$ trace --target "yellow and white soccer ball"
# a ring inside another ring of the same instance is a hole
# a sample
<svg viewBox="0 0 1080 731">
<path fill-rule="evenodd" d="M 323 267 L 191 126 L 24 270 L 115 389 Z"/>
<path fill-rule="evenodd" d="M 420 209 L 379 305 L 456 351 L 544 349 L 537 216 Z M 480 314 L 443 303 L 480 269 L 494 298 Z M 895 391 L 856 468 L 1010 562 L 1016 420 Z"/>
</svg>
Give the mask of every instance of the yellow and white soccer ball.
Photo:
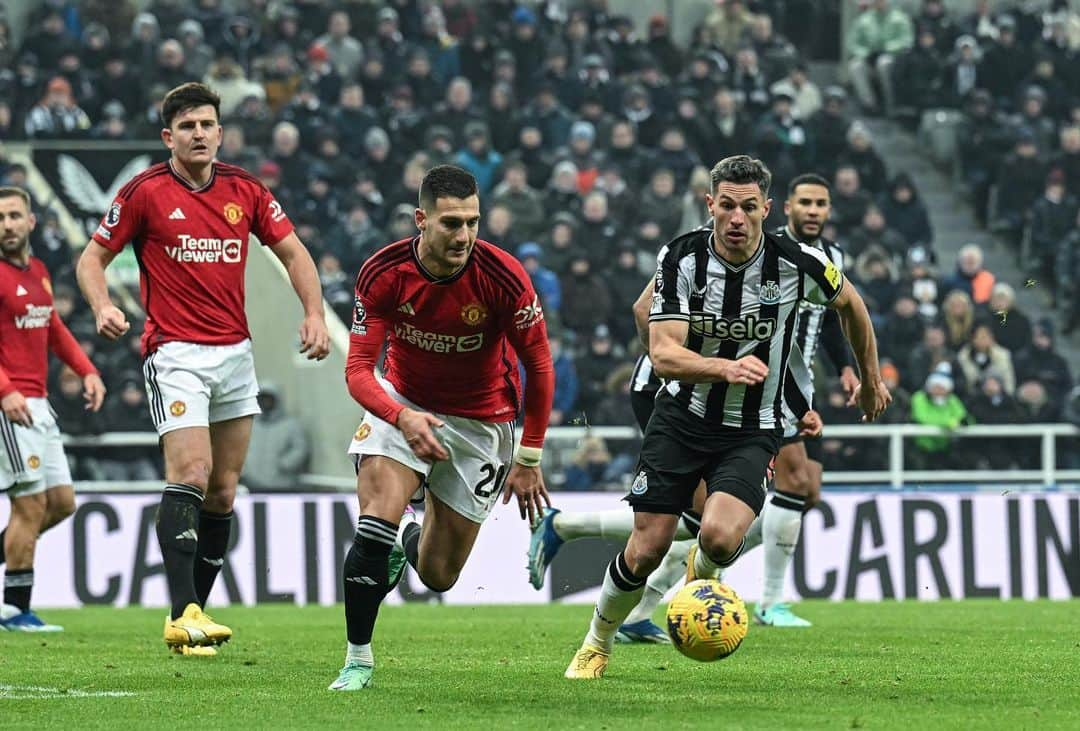
<svg viewBox="0 0 1080 731">
<path fill-rule="evenodd" d="M 732 588 L 716 580 L 698 580 L 687 584 L 676 593 L 667 609 L 668 633 L 674 645 L 684 655 L 697 661 L 708 662 L 727 657 L 737 649 L 747 634 L 749 622 L 746 607 L 741 599 Z"/>
</svg>

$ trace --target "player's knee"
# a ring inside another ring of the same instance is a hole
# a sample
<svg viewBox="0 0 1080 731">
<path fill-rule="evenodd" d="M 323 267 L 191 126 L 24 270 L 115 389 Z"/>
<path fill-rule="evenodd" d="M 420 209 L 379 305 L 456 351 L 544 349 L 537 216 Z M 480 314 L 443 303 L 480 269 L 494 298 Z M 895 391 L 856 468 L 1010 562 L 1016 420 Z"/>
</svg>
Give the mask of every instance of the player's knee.
<svg viewBox="0 0 1080 731">
<path fill-rule="evenodd" d="M 814 479 L 810 470 L 805 467 L 798 467 L 787 472 L 784 480 L 778 482 L 778 486 L 783 490 L 800 496 L 807 497 L 813 488 Z"/>
<path fill-rule="evenodd" d="M 427 573 L 418 570 L 417 574 L 425 587 L 431 591 L 438 593 L 443 593 L 450 590 L 457 582 L 461 572 L 455 572 L 443 569 Z"/>
<path fill-rule="evenodd" d="M 628 546 L 624 553 L 627 564 L 635 576 L 642 578 L 652 573 L 660 564 L 668 549 L 658 544 L 653 545 L 639 545 L 633 550 Z"/>
<path fill-rule="evenodd" d="M 27 527 L 36 531 L 43 522 L 47 511 L 47 499 L 45 493 L 40 493 L 34 495 L 22 496 L 14 500 L 12 504 L 12 514 L 11 518 L 22 523 Z"/>
<path fill-rule="evenodd" d="M 739 531 L 737 527 L 727 522 L 714 520 L 712 521 L 703 521 L 698 537 L 700 548 L 711 558 L 715 561 L 726 559 L 737 550 L 744 535 L 744 531 Z"/>
<path fill-rule="evenodd" d="M 71 516 L 75 511 L 75 503 L 73 491 L 69 490 L 65 490 L 55 494 L 50 494 L 47 499 L 47 511 L 50 522 L 54 524 L 63 520 Z"/>
<path fill-rule="evenodd" d="M 181 464 L 176 471 L 176 477 L 175 481 L 200 488 L 205 493 L 208 489 L 210 476 L 212 469 L 212 464 L 211 460 L 200 457 L 192 459 Z"/>
</svg>

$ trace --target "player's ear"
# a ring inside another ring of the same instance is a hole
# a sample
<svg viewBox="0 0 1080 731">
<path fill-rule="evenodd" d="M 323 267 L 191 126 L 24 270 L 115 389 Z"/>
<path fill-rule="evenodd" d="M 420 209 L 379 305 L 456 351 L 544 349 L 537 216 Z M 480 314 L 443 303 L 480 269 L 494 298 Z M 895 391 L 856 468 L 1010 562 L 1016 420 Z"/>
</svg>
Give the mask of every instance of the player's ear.
<svg viewBox="0 0 1080 731">
<path fill-rule="evenodd" d="M 166 127 L 161 129 L 160 134 L 161 139 L 164 144 L 171 150 L 173 147 L 172 134 L 169 128 Z"/>
<path fill-rule="evenodd" d="M 416 226 L 420 231 L 424 231 L 426 226 L 426 213 L 423 208 L 417 207 L 414 212 L 414 218 Z"/>
<path fill-rule="evenodd" d="M 771 198 L 767 198 L 764 203 L 763 210 L 763 219 L 768 217 L 773 201 Z"/>
<path fill-rule="evenodd" d="M 784 211 L 785 216 L 790 216 L 791 207 L 791 203 L 790 199 L 785 199 L 784 204 L 783 213 Z"/>
</svg>

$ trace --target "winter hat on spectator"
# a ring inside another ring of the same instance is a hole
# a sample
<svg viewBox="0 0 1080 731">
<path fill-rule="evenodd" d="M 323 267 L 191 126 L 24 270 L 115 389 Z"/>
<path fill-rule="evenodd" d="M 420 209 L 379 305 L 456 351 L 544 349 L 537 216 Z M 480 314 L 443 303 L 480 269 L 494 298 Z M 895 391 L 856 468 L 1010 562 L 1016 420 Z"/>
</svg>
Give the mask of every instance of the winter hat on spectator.
<svg viewBox="0 0 1080 731">
<path fill-rule="evenodd" d="M 957 37 L 954 46 L 957 51 L 963 47 L 970 47 L 978 50 L 978 43 L 975 37 L 969 34 L 964 34 Z"/>
<path fill-rule="evenodd" d="M 831 85 L 824 88 L 823 95 L 826 100 L 834 99 L 843 102 L 847 100 L 848 96 L 847 92 L 842 86 L 836 85 Z"/>
<path fill-rule="evenodd" d="M 381 127 L 373 127 L 365 134 L 364 141 L 364 147 L 369 150 L 376 147 L 390 146 L 390 140 L 388 135 Z"/>
<path fill-rule="evenodd" d="M 575 140 L 579 139 L 584 140 L 593 141 L 596 135 L 594 126 L 589 122 L 584 120 L 580 120 L 573 123 L 570 130 L 570 139 Z"/>
<path fill-rule="evenodd" d="M 603 68 L 605 65 L 602 57 L 598 54 L 586 54 L 582 60 L 582 66 L 585 68 Z"/>
<path fill-rule="evenodd" d="M 954 388 L 954 382 L 952 377 L 947 373 L 940 371 L 933 371 L 927 378 L 925 385 L 926 390 L 929 391 L 933 388 L 938 387 L 942 387 L 951 393 Z"/>
<path fill-rule="evenodd" d="M 1053 338 L 1055 329 L 1053 320 L 1048 317 L 1044 317 L 1035 321 L 1034 328 L 1039 331 L 1044 335 L 1052 340 Z"/>
<path fill-rule="evenodd" d="M 187 19 L 178 24 L 177 33 L 180 39 L 187 35 L 194 35 L 201 41 L 205 38 L 204 30 L 200 22 L 194 19 Z"/>
<path fill-rule="evenodd" d="M 899 371 L 894 363 L 887 361 L 883 361 L 880 367 L 880 375 L 883 380 L 895 383 L 899 383 L 900 379 Z"/>
<path fill-rule="evenodd" d="M 379 11 L 377 15 L 377 22 L 381 23 L 384 22 L 397 22 L 399 17 L 397 11 L 391 7 L 385 7 Z"/>
<path fill-rule="evenodd" d="M 260 165 L 257 171 L 258 177 L 263 178 L 267 177 L 278 178 L 281 176 L 282 172 L 281 166 L 277 163 L 273 161 L 267 160 Z"/>
<path fill-rule="evenodd" d="M 605 324 L 602 323 L 597 325 L 591 337 L 595 340 L 611 339 L 611 333 L 609 327 Z"/>
<path fill-rule="evenodd" d="M 511 19 L 514 24 L 523 25 L 535 25 L 537 21 L 535 13 L 526 7 L 520 6 L 512 13 Z"/>
<path fill-rule="evenodd" d="M 572 229 L 576 230 L 579 225 L 578 219 L 573 214 L 566 211 L 561 211 L 555 214 L 552 219 L 552 226 L 559 224 L 563 224 L 568 226 Z M 574 167 L 574 173 L 576 176 L 576 167 Z"/>
<path fill-rule="evenodd" d="M 537 242 L 523 242 L 517 249 L 516 255 L 520 262 L 531 257 L 541 261 L 543 257 L 543 249 Z"/>
<path fill-rule="evenodd" d="M 516 65 L 516 59 L 511 51 L 507 49 L 501 49 L 494 55 L 494 63 L 497 65 Z"/>
<path fill-rule="evenodd" d="M 319 44 L 312 44 L 307 51 L 307 57 L 309 61 L 320 63 L 325 62 L 329 60 L 329 52 L 325 47 Z"/>
</svg>

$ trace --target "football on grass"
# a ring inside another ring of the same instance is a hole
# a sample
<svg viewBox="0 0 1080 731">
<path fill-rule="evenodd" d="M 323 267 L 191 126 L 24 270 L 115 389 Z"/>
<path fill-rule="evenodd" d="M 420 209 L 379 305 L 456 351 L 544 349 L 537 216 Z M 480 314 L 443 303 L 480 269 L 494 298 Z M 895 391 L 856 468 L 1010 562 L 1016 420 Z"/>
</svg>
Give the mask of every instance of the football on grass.
<svg viewBox="0 0 1080 731">
<path fill-rule="evenodd" d="M 697 580 L 686 585 L 676 593 L 667 608 L 668 633 L 675 647 L 684 655 L 695 660 L 707 662 L 727 657 L 739 647 L 748 630 L 748 616 L 744 603 L 732 588 L 716 580 Z"/>
</svg>

